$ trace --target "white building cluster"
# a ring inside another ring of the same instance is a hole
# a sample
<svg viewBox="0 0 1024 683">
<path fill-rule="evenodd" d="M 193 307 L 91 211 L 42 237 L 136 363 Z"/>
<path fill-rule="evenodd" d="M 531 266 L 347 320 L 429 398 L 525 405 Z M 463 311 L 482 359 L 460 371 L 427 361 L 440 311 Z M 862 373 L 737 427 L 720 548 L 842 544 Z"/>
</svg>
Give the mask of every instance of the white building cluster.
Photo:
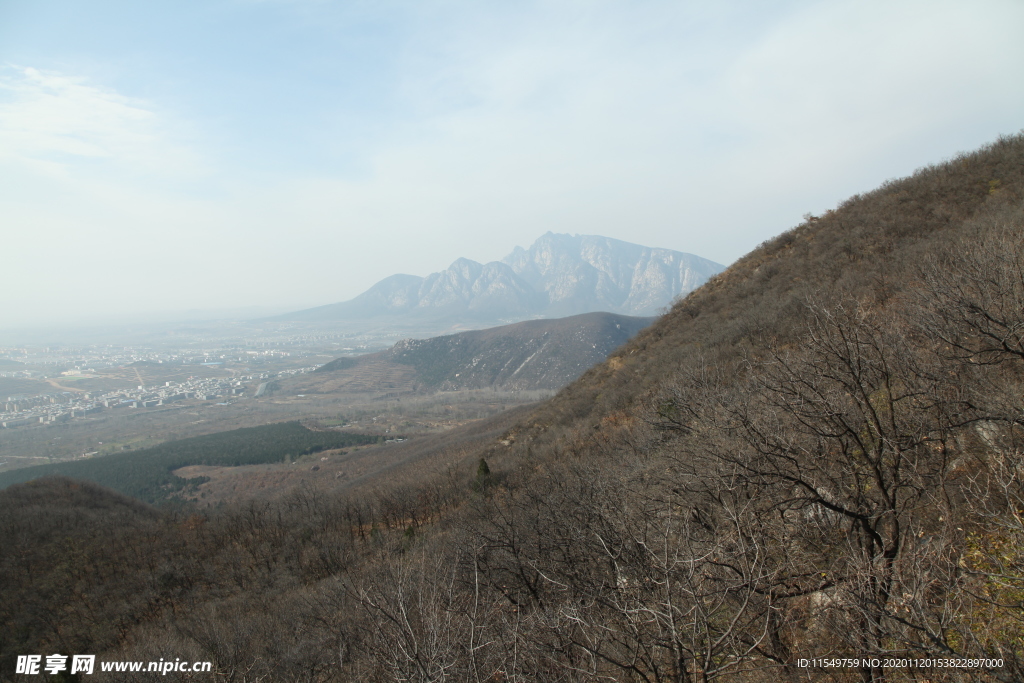
<svg viewBox="0 0 1024 683">
<path fill-rule="evenodd" d="M 51 424 L 96 413 L 105 410 L 154 408 L 181 401 L 210 401 L 219 400 L 218 405 L 228 405 L 244 396 L 247 386 L 255 382 L 265 383 L 279 377 L 301 374 L 315 370 L 318 365 L 275 372 L 229 378 L 191 378 L 182 382 L 166 382 L 162 385 L 148 387 L 140 386 L 133 390 L 117 390 L 101 394 L 65 392 L 29 398 L 8 397 L 0 414 L 0 428 L 10 428 L 35 424 Z"/>
</svg>

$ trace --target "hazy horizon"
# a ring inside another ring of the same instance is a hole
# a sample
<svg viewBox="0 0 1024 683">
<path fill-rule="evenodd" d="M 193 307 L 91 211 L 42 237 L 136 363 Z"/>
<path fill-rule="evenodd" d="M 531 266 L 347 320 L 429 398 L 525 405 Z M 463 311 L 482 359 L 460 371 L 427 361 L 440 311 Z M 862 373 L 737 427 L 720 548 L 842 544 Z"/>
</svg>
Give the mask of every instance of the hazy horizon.
<svg viewBox="0 0 1024 683">
<path fill-rule="evenodd" d="M 877 2 L 689 3 L 531 2 L 508 5 L 470 3 L 326 2 L 315 0 L 222 0 L 155 6 L 120 1 L 81 4 L 65 0 L 16 0 L 0 5 L 0 195 L 9 288 L 0 330 L 190 312 L 244 310 L 286 311 L 345 301 L 392 273 L 430 274 L 462 257 L 491 262 L 551 231 L 599 235 L 730 263 L 759 243 L 856 194 L 1024 128 L 1024 91 L 1011 85 L 1024 79 L 1024 5 L 1013 2 Z"/>
</svg>

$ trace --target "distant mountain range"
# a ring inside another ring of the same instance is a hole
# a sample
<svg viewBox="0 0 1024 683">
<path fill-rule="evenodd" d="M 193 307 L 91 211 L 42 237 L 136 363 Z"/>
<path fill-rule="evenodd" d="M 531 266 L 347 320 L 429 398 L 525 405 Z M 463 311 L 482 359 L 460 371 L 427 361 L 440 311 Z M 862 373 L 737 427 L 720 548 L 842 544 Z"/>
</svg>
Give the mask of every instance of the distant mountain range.
<svg viewBox="0 0 1024 683">
<path fill-rule="evenodd" d="M 363 356 L 339 358 L 296 380 L 302 391 L 311 393 L 362 390 L 411 390 L 413 386 L 431 390 L 490 388 L 509 390 L 540 389 L 559 389 L 578 377 L 655 320 L 651 317 L 640 318 L 607 313 L 590 313 L 559 319 L 533 320 L 482 330 L 477 330 L 420 340 L 410 339 L 398 342 L 389 350 Z"/>
<path fill-rule="evenodd" d="M 646 247 L 600 236 L 557 234 L 548 232 L 527 249 L 518 247 L 502 260 L 483 264 L 464 258 L 457 259 L 448 269 L 424 277 L 402 274 L 391 275 L 352 300 L 277 316 L 268 320 L 309 322 L 363 320 L 391 317 L 478 322 L 520 320 L 533 317 L 561 317 L 596 311 L 604 311 L 634 316 L 656 315 L 677 297 L 694 290 L 725 267 L 706 259 L 678 251 Z"/>
</svg>

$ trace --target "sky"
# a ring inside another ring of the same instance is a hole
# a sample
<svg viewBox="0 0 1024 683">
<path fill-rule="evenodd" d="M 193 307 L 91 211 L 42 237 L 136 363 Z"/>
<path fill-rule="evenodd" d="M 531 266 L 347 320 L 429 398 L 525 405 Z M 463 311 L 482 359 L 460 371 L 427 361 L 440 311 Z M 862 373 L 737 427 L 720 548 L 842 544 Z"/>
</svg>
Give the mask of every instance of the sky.
<svg viewBox="0 0 1024 683">
<path fill-rule="evenodd" d="M 1024 129 L 1024 3 L 1019 0 L 766 2 L 634 0 L 220 0 L 0 0 L 0 253 L 6 287 L 0 299 L 0 329 L 124 318 L 148 312 L 219 309 L 290 310 L 348 300 L 391 273 L 429 274 L 462 257 L 491 262 L 549 231 L 598 235 L 692 253 L 727 265 L 762 242 L 857 193 Z"/>
</svg>

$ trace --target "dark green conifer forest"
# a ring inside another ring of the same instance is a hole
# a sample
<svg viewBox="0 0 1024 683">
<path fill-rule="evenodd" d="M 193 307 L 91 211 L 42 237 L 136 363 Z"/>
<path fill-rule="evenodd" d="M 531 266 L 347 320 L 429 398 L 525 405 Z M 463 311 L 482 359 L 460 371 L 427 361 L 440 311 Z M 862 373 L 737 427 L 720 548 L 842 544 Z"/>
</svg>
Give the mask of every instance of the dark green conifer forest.
<svg viewBox="0 0 1024 683">
<path fill-rule="evenodd" d="M 376 443 L 380 437 L 370 435 L 332 431 L 311 431 L 295 421 L 239 429 L 172 441 L 147 449 L 83 460 L 43 465 L 13 470 L 0 474 L 0 487 L 48 476 L 65 476 L 95 482 L 148 503 L 166 503 L 178 500 L 177 494 L 192 491 L 208 478 L 200 477 L 185 479 L 174 474 L 174 470 L 191 465 L 233 466 L 275 463 L 325 450 Z"/>
</svg>

